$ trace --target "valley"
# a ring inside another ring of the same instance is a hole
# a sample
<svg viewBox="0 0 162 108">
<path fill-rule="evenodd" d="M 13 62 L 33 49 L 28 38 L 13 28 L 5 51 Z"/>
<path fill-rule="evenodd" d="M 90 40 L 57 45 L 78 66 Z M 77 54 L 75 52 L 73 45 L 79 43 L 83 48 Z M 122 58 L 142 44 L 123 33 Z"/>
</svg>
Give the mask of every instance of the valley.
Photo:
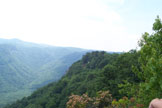
<svg viewBox="0 0 162 108">
<path fill-rule="evenodd" d="M 26 42 L 16 39 L 0 39 L 0 92 L 0 106 L 4 106 L 6 104 L 18 100 L 16 99 L 21 99 L 22 97 L 30 95 L 33 91 L 51 82 L 59 80 L 66 72 L 70 65 L 81 58 L 88 50 L 78 49 L 80 48 L 57 47 L 39 44 L 29 43 L 31 42 Z"/>
</svg>

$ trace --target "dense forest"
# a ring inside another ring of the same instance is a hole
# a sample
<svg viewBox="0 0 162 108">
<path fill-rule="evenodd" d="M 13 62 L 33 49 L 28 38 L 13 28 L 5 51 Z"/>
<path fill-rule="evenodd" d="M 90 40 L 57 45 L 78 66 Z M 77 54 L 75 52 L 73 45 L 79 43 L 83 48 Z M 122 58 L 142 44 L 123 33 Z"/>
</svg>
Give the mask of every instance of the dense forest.
<svg viewBox="0 0 162 108">
<path fill-rule="evenodd" d="M 139 42 L 140 50 L 132 50 L 128 52 L 124 53 L 115 53 L 111 54 L 103 51 L 97 51 L 88 53 L 82 57 L 82 59 L 76 62 L 72 65 L 64 76 L 58 81 L 50 84 L 46 86 L 35 91 L 31 96 L 25 97 L 23 99 L 5 107 L 6 108 L 67 108 L 114 108 L 147 108 L 151 100 L 155 98 L 162 98 L 162 46 L 162 22 L 158 16 L 153 25 L 154 32 L 151 34 L 145 32 Z"/>
<path fill-rule="evenodd" d="M 91 97 L 95 96 L 97 91 L 102 90 L 110 90 L 112 94 L 115 98 L 119 98 L 123 96 L 123 95 L 118 92 L 119 89 L 118 84 L 123 82 L 124 80 L 128 80 L 132 82 L 139 82 L 138 78 L 134 74 L 131 69 L 132 65 L 137 66 L 138 66 L 138 60 L 139 54 L 135 51 L 130 51 L 130 52 L 122 54 L 111 54 L 104 52 L 97 52 L 87 53 L 83 58 L 72 65 L 69 69 L 65 76 L 64 76 L 57 82 L 56 83 L 52 83 L 36 91 L 30 96 L 19 101 L 18 101 L 10 106 L 6 107 L 7 108 L 65 108 L 66 106 L 66 102 L 68 101 L 68 97 L 72 94 L 83 95 L 81 94 L 86 93 Z"/>
<path fill-rule="evenodd" d="M 33 91 L 51 82 L 56 81 L 59 79 L 65 74 L 67 69 L 69 68 L 72 63 L 80 59 L 88 50 L 79 49 L 77 48 L 73 48 L 57 47 L 31 43 L 22 41 L 17 39 L 0 39 L 0 92 L 0 107 L 6 105 L 4 104 L 10 103 L 25 96 L 26 96 L 30 95 Z"/>
</svg>

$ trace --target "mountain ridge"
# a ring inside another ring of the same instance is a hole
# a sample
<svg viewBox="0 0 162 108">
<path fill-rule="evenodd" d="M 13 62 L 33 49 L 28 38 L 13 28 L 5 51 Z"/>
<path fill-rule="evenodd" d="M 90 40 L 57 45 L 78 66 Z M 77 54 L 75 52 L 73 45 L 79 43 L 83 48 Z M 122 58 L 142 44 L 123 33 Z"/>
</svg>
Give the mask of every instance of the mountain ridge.
<svg viewBox="0 0 162 108">
<path fill-rule="evenodd" d="M 23 41 L 16 39 L 0 39 L 0 88 L 1 86 L 0 95 L 1 95 L 0 100 L 0 106 L 4 106 L 6 103 L 14 101 L 21 98 L 21 97 L 28 96 L 32 91 L 49 83 L 53 81 L 56 81 L 62 77 L 65 73 L 69 66 L 74 62 L 80 59 L 85 53 L 91 51 L 78 48 L 60 47 L 51 46 L 32 43 Z M 68 57 L 69 61 L 65 62 L 66 56 Z"/>
</svg>

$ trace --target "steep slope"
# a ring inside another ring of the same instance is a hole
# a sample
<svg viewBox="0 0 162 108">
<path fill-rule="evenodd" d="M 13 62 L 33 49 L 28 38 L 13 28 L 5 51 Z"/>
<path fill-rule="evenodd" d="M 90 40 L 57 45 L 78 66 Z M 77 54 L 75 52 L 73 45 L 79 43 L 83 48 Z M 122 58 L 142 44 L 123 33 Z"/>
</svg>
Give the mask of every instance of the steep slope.
<svg viewBox="0 0 162 108">
<path fill-rule="evenodd" d="M 57 82 L 52 83 L 36 91 L 30 96 L 22 99 L 23 100 L 18 101 L 11 105 L 6 106 L 5 108 L 65 108 L 68 97 L 72 94 L 76 94 L 81 95 L 86 92 L 89 96 L 95 96 L 97 91 L 104 90 L 110 90 L 112 94 L 115 98 L 119 98 L 126 94 L 121 94 L 117 91 L 121 88 L 118 88 L 118 84 L 122 83 L 123 80 L 128 80 L 134 82 L 139 82 L 138 78 L 135 75 L 132 71 L 131 67 L 132 65 L 137 66 L 138 66 L 138 53 L 135 52 L 137 51 L 130 51 L 130 52 L 122 54 L 110 54 L 103 52 L 96 52 L 88 53 L 80 60 L 74 63 L 69 69 L 65 76 L 64 76 Z"/>
<path fill-rule="evenodd" d="M 20 40 L 14 39 L 9 40 L 5 39 L 0 39 L 0 92 L 0 106 L 2 106 L 9 102 L 11 102 L 21 98 L 21 97 L 29 95 L 32 91 L 49 83 L 50 82 L 55 81 L 59 79 L 63 76 L 70 65 L 74 62 L 80 59 L 87 51 L 82 49 L 76 48 L 72 48 L 56 47 L 45 45 L 37 44 L 26 42 Z"/>
</svg>

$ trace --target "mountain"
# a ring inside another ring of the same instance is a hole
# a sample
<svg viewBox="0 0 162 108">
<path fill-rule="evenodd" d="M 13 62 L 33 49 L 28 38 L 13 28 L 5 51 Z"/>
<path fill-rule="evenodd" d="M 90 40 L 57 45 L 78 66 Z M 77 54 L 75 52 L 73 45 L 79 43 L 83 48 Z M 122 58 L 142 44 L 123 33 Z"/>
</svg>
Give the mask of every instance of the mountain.
<svg viewBox="0 0 162 108">
<path fill-rule="evenodd" d="M 67 72 L 59 81 L 51 83 L 44 87 L 39 89 L 33 93 L 32 94 L 31 96 L 25 97 L 23 99 L 5 107 L 6 108 L 65 108 L 66 106 L 66 102 L 68 101 L 68 97 L 72 94 L 79 95 L 81 95 L 85 93 L 89 95 L 91 97 L 96 96 L 96 93 L 101 90 L 110 90 L 110 92 L 114 98 L 120 98 L 126 94 L 121 94 L 119 93 L 120 87 L 119 89 L 118 84 L 122 83 L 125 80 L 132 82 L 136 82 L 135 83 L 140 81 L 137 77 L 132 71 L 132 66 L 137 66 L 137 68 L 139 64 L 138 61 L 139 54 L 135 51 L 131 51 L 126 53 L 110 53 L 95 51 L 97 52 L 87 53 L 87 54 L 83 56 L 81 60 L 79 60 L 70 66 L 70 67 Z"/>
<path fill-rule="evenodd" d="M 58 47 L 40 44 L 30 43 L 31 42 L 26 42 L 16 39 L 0 39 L 0 92 L 0 106 L 4 106 L 5 104 L 10 103 L 25 96 L 27 96 L 32 92 L 37 89 L 51 82 L 59 80 L 66 72 L 70 65 L 81 58 L 85 53 L 89 51 L 90 50 L 78 49 L 80 48 L 62 47 Z"/>
</svg>

